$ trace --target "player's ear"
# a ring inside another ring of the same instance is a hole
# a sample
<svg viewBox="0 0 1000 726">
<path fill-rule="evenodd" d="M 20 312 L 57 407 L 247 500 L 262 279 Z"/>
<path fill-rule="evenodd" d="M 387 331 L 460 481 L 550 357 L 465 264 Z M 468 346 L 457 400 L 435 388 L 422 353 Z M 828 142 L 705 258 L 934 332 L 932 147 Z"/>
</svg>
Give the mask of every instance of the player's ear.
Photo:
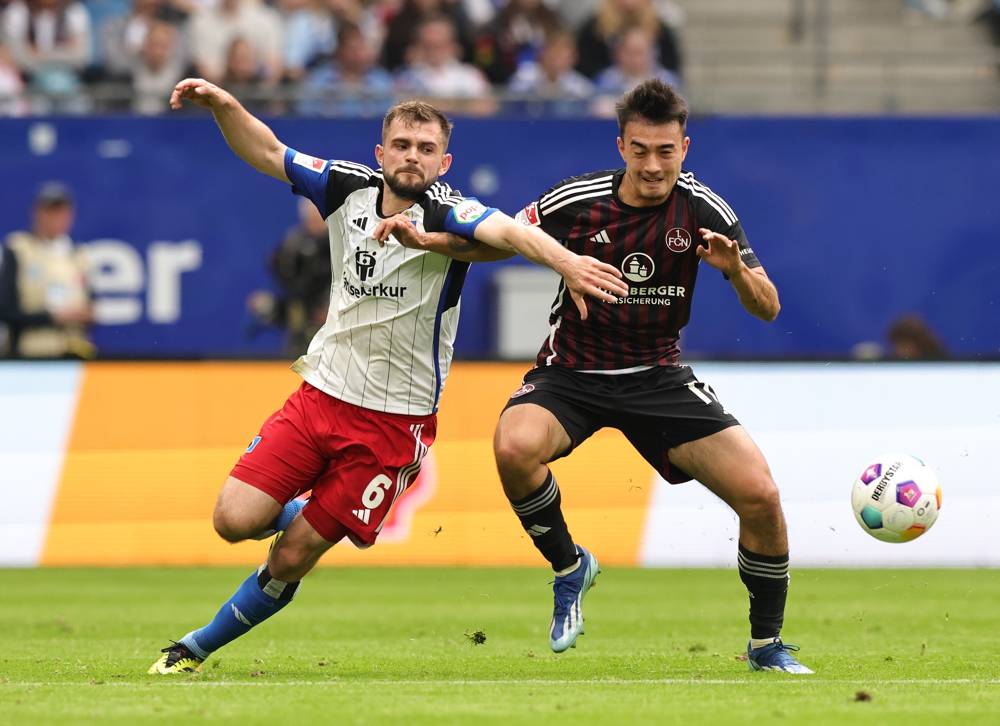
<svg viewBox="0 0 1000 726">
<path fill-rule="evenodd" d="M 682 142 L 681 153 L 681 161 L 683 161 L 687 155 L 691 140 L 690 137 L 685 136 Z"/>
<path fill-rule="evenodd" d="M 444 175 L 450 168 L 452 162 L 453 156 L 449 153 L 445 153 L 442 158 L 442 160 L 439 169 L 439 175 Z"/>
<path fill-rule="evenodd" d="M 379 167 L 383 167 L 384 149 L 381 144 L 376 144 L 375 151 L 375 158 L 377 162 Z"/>
<path fill-rule="evenodd" d="M 617 138 L 617 146 L 619 153 L 623 160 L 625 160 L 625 144 L 623 139 L 620 135 Z"/>
</svg>

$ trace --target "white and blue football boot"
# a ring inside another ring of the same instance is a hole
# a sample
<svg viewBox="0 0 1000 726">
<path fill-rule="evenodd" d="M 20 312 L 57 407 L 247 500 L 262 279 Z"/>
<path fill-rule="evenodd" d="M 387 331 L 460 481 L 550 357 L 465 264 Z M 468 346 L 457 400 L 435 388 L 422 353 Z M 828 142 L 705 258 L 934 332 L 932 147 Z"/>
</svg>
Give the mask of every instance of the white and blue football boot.
<svg viewBox="0 0 1000 726">
<path fill-rule="evenodd" d="M 582 601 L 587 592 L 593 585 L 600 570 L 597 559 L 583 547 L 577 545 L 577 550 L 580 555 L 579 566 L 572 572 L 563 576 L 556 576 L 553 584 L 554 600 L 554 610 L 550 630 L 550 647 L 557 654 L 575 646 L 577 637 L 584 633 L 584 619 L 582 611 Z"/>
<path fill-rule="evenodd" d="M 781 671 L 796 674 L 814 674 L 812 670 L 800 663 L 789 651 L 800 651 L 799 646 L 783 643 L 780 638 L 775 638 L 773 642 L 760 648 L 752 649 L 749 642 L 747 648 L 747 661 L 751 670 L 760 671 Z"/>
</svg>

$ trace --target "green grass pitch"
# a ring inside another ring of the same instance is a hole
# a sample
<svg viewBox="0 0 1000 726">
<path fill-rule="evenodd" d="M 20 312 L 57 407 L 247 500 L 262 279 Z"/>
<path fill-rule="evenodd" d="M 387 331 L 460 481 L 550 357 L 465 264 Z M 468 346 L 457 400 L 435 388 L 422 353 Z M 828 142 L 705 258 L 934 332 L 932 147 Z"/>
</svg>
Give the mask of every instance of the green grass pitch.
<svg viewBox="0 0 1000 726">
<path fill-rule="evenodd" d="M 204 623 L 247 573 L 242 569 L 0 570 L 0 621 L 4 637 L 0 665 L 0 724 L 84 723 L 381 724 L 647 723 L 942 724 L 1000 724 L 1000 572 L 993 570 L 795 570 L 784 635 L 802 646 L 801 660 L 818 672 L 813 677 L 751 672 L 739 657 L 746 643 L 746 595 L 735 571 L 605 569 L 585 603 L 587 630 L 577 648 L 557 657 L 548 650 L 546 636 L 551 598 L 548 573 L 541 569 L 323 569 L 309 575 L 292 606 L 210 659 L 203 674 L 175 677 L 146 676 L 145 671 L 168 640 Z M 486 635 L 484 644 L 473 644 L 477 630 Z"/>
</svg>

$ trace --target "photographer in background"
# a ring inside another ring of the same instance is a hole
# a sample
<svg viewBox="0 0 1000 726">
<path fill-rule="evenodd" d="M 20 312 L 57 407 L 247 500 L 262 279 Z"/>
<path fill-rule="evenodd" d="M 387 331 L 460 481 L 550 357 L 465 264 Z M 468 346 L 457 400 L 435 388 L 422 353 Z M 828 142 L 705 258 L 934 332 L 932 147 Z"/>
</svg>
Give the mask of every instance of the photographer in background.
<svg viewBox="0 0 1000 726">
<path fill-rule="evenodd" d="M 282 292 L 278 295 L 266 290 L 255 290 L 247 300 L 249 311 L 258 323 L 282 327 L 287 330 L 286 348 L 291 354 L 298 355 L 304 353 L 312 337 L 325 321 L 329 300 L 331 281 L 330 253 L 327 226 L 314 205 L 303 199 L 299 205 L 300 222 L 288 231 L 282 243 L 272 254 L 269 265 L 271 272 Z"/>
<path fill-rule="evenodd" d="M 69 235 L 74 219 L 74 204 L 68 189 L 60 183 L 50 182 L 42 187 L 34 203 L 32 231 L 11 232 L 0 252 L 0 322 L 6 329 L 6 336 L 0 336 L 0 354 L 10 357 L 35 358 L 93 358 L 95 348 L 86 335 L 87 327 L 93 318 L 84 262 Z"/>
</svg>

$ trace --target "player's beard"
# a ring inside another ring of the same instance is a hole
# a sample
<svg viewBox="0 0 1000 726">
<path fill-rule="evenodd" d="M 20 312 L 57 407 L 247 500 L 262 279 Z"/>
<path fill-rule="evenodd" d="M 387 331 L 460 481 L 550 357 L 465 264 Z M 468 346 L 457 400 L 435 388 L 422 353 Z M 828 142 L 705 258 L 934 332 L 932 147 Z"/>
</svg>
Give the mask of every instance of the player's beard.
<svg viewBox="0 0 1000 726">
<path fill-rule="evenodd" d="M 418 201 L 423 195 L 436 181 L 436 177 L 428 183 L 424 183 L 422 179 L 414 182 L 405 181 L 400 177 L 399 173 L 391 174 L 384 172 L 384 178 L 387 186 L 399 197 L 412 201 Z M 411 177 L 413 175 L 408 175 L 407 179 Z"/>
</svg>

